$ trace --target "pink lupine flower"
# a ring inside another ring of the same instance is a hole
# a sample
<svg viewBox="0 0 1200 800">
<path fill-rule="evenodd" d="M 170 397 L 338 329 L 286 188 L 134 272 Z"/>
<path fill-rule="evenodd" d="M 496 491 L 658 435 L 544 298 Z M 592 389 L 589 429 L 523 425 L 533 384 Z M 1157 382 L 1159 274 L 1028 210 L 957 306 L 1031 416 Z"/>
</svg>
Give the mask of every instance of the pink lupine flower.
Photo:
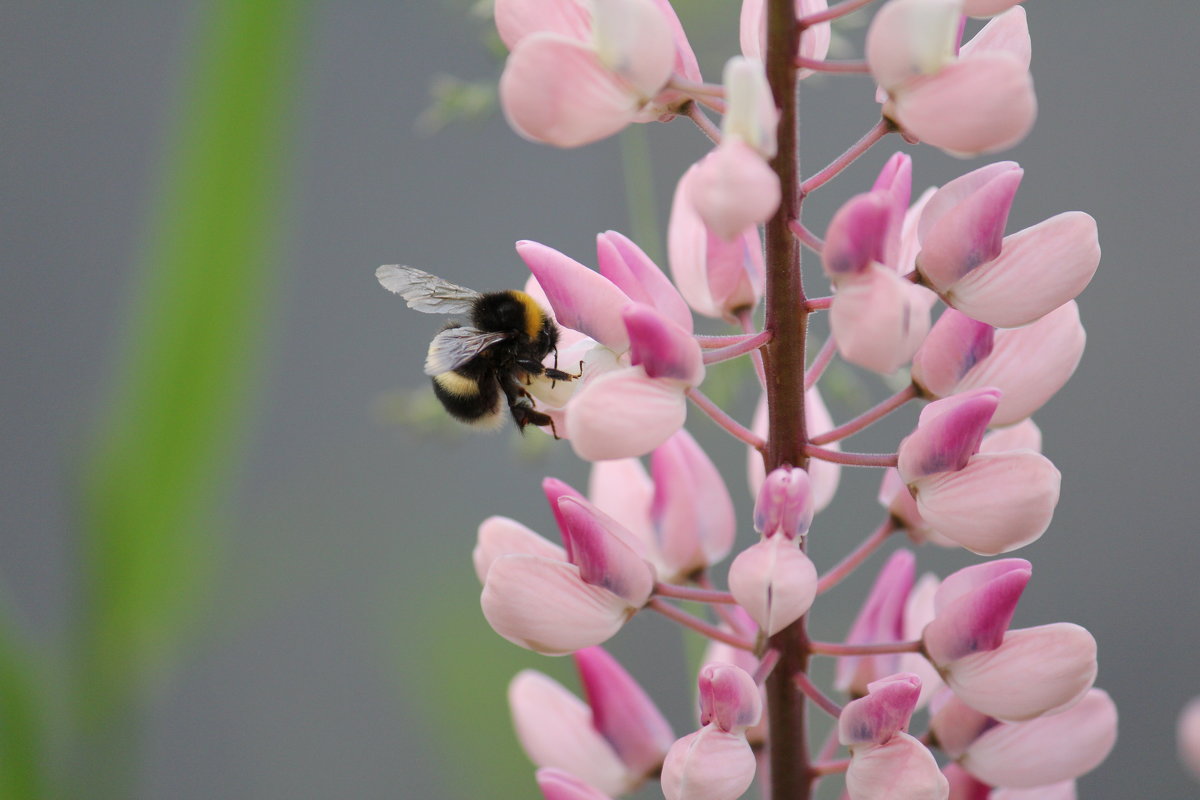
<svg viewBox="0 0 1200 800">
<path fill-rule="evenodd" d="M 813 513 L 819 512 L 828 506 L 836 493 L 841 473 L 841 465 L 830 461 L 812 460 L 807 468 L 811 488 Z M 805 409 L 807 433 L 811 436 L 816 436 L 832 430 L 835 426 L 818 390 L 815 386 L 805 392 Z M 747 448 L 747 476 L 751 495 L 757 499 L 766 476 L 762 454 L 753 448 Z M 769 420 L 765 393 L 760 398 L 753 418 L 751 430 L 758 435 L 766 437 Z M 842 449 L 838 441 L 825 446 L 834 451 Z"/>
<path fill-rule="evenodd" d="M 929 623 L 933 621 L 936 615 L 934 598 L 941 583 L 933 573 L 926 573 L 918 580 L 911 590 L 905 603 L 901 636 L 904 641 L 918 640 Z M 943 687 L 944 683 L 936 668 L 923 653 L 904 653 L 900 655 L 897 667 L 899 671 L 915 674 L 921 680 L 921 693 L 916 706 L 919 709 L 928 705 L 934 694 Z"/>
<path fill-rule="evenodd" d="M 672 746 L 664 763 L 661 778 L 662 789 L 666 800 L 737 800 L 753 782 L 757 760 L 746 738 L 746 730 L 758 722 L 761 715 L 761 695 L 750 674 L 731 664 L 709 664 L 702 669 L 699 681 L 702 728 L 677 740 Z"/>
<path fill-rule="evenodd" d="M 705 316 L 735 321 L 738 315 L 755 307 L 762 294 L 765 278 L 762 245 L 757 228 L 751 228 L 729 240 L 707 226 L 692 202 L 692 188 L 701 167 L 698 163 L 687 170 L 677 183 L 668 224 L 668 257 L 671 273 L 680 293 L 694 311 Z"/>
<path fill-rule="evenodd" d="M 1107 693 L 1093 688 L 1077 703 L 1067 711 L 1022 722 L 997 724 L 987 729 L 966 748 L 959 762 L 967 771 L 993 786 L 1009 788 L 1028 788 L 1048 785 L 1076 778 L 1092 770 L 1105 759 L 1117 740 L 1117 713 L 1115 705 Z"/>
<path fill-rule="evenodd" d="M 730 664 L 738 667 L 748 674 L 755 674 L 760 665 L 759 659 L 751 652 L 718 641 L 712 640 L 704 652 L 701 663 L 707 665 L 718 663 Z M 745 731 L 748 742 L 755 746 L 765 744 L 767 740 L 768 724 L 766 713 L 766 703 L 765 688 L 760 686 L 760 705 L 763 711 L 760 721 Z M 741 606 L 732 606 L 729 613 L 737 623 L 739 630 L 751 637 L 757 636 L 757 626 Z"/>
<path fill-rule="evenodd" d="M 1176 739 L 1177 749 L 1180 761 L 1191 773 L 1195 777 L 1200 781 L 1200 697 L 1192 699 L 1184 708 L 1179 715 L 1176 731 Z"/>
<path fill-rule="evenodd" d="M 755 502 L 754 515 L 755 530 L 767 537 L 778 534 L 791 539 L 805 536 L 811 524 L 814 514 L 811 483 L 805 469 L 780 467 L 769 474 L 761 487 Z"/>
<path fill-rule="evenodd" d="M 765 538 L 742 551 L 731 564 L 728 577 L 729 589 L 738 602 L 768 636 L 773 635 L 797 620 L 809 610 L 816 596 L 818 578 L 815 566 L 799 546 L 799 540 L 778 535 Z"/>
<path fill-rule="evenodd" d="M 919 677 L 911 674 L 898 674 L 870 683 L 867 695 L 846 705 L 838 721 L 839 741 L 850 748 L 851 757 L 846 776 L 847 791 L 851 800 L 882 800 L 894 798 L 909 800 L 946 800 L 950 786 L 933 756 L 923 744 L 905 732 L 921 690 Z"/>
<path fill-rule="evenodd" d="M 740 44 L 743 55 L 749 59 L 766 62 L 766 21 L 764 0 L 743 0 L 740 17 Z M 831 40 L 831 25 L 825 22 L 806 29 L 801 36 L 797 55 L 801 57 L 816 60 L 823 60 L 827 55 Z M 827 0 L 796 0 L 794 8 L 798 19 L 828 9 Z M 798 75 L 805 78 L 811 71 L 803 69 Z"/>
<path fill-rule="evenodd" d="M 699 78 L 694 59 L 675 14 L 666 0 L 614 0 L 583 4 L 573 0 L 498 0 L 494 10 L 499 34 L 511 51 L 499 87 L 502 108 L 512 127 L 526 138 L 563 147 L 575 147 L 601 139 L 636 121 L 649 121 L 673 115 L 673 105 L 686 99 L 664 90 L 673 70 L 683 68 L 694 80 Z"/>
<path fill-rule="evenodd" d="M 536 780 L 545 800 L 612 800 L 609 796 L 566 771 L 554 768 L 539 768 L 535 774 Z"/>
<path fill-rule="evenodd" d="M 994 555 L 1012 550 L 1036 540 L 1048 528 L 1059 494 L 1061 474 L 1045 457 L 1032 451 L 979 452 L 978 443 L 1000 397 L 995 389 L 980 389 L 931 403 L 922 412 L 915 432 L 900 443 L 899 474 L 915 496 L 917 509 L 924 523 L 944 536 L 981 555 Z"/>
<path fill-rule="evenodd" d="M 473 561 L 477 576 L 482 584 L 486 581 L 487 573 L 492 563 L 501 556 L 522 553 L 562 561 L 566 561 L 566 554 L 563 548 L 547 540 L 526 526 L 514 520 L 499 516 L 488 517 L 479 527 L 476 546 L 473 551 Z"/>
<path fill-rule="evenodd" d="M 508 694 L 514 725 L 523 748 L 536 766 L 562 769 L 608 794 L 626 793 L 657 771 L 674 738 L 669 725 L 647 695 L 619 663 L 600 648 L 586 648 L 575 655 L 587 701 L 586 705 L 550 677 L 529 669 L 518 674 L 510 684 Z"/>
<path fill-rule="evenodd" d="M 971 654 L 995 649 L 1001 646 L 1020 597 L 1032 574 L 1031 566 L 1027 560 L 1014 558 L 997 560 L 964 568 L 947 577 L 940 585 L 934 597 L 934 617 L 921 633 L 924 650 L 935 664 L 944 664 Z"/>
<path fill-rule="evenodd" d="M 965 376 L 980 362 L 990 355 L 994 347 L 995 333 L 992 326 L 977 321 L 953 309 L 945 309 L 912 359 L 911 378 L 923 396 L 938 399 L 957 393 Z"/>
<path fill-rule="evenodd" d="M 901 549 L 893 553 L 881 569 L 846 638 L 846 643 L 902 642 L 905 604 L 914 582 L 915 557 L 909 550 Z M 897 672 L 900 654 L 881 654 L 872 656 L 849 656 L 837 660 L 835 687 L 858 697 L 865 694 L 870 683 Z"/>
<path fill-rule="evenodd" d="M 558 433 L 570 440 L 577 455 L 590 461 L 641 455 L 658 446 L 681 427 L 686 417 L 685 389 L 702 381 L 704 370 L 698 344 L 690 337 L 690 321 L 681 316 L 680 306 L 647 257 L 624 237 L 601 236 L 597 248 L 609 271 L 649 303 L 637 302 L 610 279 L 548 247 L 529 241 L 517 243 L 518 252 L 536 277 L 559 325 L 585 334 L 597 343 L 585 353 L 583 379 L 573 386 L 559 417 L 564 422 Z"/>
</svg>

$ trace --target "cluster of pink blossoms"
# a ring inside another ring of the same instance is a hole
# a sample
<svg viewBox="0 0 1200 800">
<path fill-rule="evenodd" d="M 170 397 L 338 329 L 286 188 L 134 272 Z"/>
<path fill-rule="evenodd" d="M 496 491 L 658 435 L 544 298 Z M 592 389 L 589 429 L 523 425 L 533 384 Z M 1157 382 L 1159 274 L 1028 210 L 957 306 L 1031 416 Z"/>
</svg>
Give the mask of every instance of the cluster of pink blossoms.
<svg viewBox="0 0 1200 800">
<path fill-rule="evenodd" d="M 1016 605 L 1033 572 L 1028 561 L 1009 557 L 917 579 L 914 553 L 901 547 L 887 559 L 844 642 L 810 641 L 804 622 L 819 597 L 901 531 L 911 540 L 993 556 L 1022 548 L 1046 532 L 1059 497 L 1060 473 L 1041 452 L 1041 433 L 1030 417 L 1068 380 L 1082 356 L 1085 337 L 1074 298 L 1089 282 L 1100 260 L 1095 221 L 1083 212 L 1067 212 L 1011 234 L 1006 222 L 1024 172 L 1012 161 L 987 164 L 914 198 L 911 159 L 894 154 L 872 185 L 843 203 L 821 238 L 790 210 L 891 132 L 963 157 L 1001 150 L 1024 138 L 1036 117 L 1026 13 L 1014 0 L 887 0 L 866 31 L 865 61 L 827 61 L 831 22 L 870 1 L 789 0 L 791 49 L 780 49 L 778 0 L 743 0 L 740 56 L 729 60 L 721 84 L 705 84 L 682 26 L 667 0 L 495 0 L 496 25 L 510 53 L 499 87 L 504 113 L 521 136 L 562 147 L 584 146 L 634 123 L 689 117 L 715 144 L 677 183 L 668 232 L 670 278 L 632 240 L 611 230 L 598 236 L 595 270 L 539 242 L 518 242 L 517 251 L 532 273 L 525 291 L 544 305 L 559 326 L 558 364 L 582 366 L 578 381 L 531 378 L 528 393 L 580 457 L 594 463 L 586 493 L 550 477 L 542 484 L 560 535 L 556 544 L 514 520 L 494 516 L 481 524 L 474 556 L 486 619 L 502 637 L 541 654 L 574 656 L 585 700 L 534 670 L 514 677 L 509 696 L 516 728 L 546 800 L 604 800 L 657 778 L 667 800 L 734 800 L 758 777 L 771 796 L 808 796 L 817 782 L 842 774 L 849 798 L 1074 798 L 1076 778 L 1100 764 L 1116 741 L 1116 709 L 1097 687 L 1096 641 L 1070 622 L 1010 630 Z M 788 169 L 782 132 L 796 125 L 778 102 L 780 63 L 793 81 L 815 72 L 870 72 L 882 119 L 840 158 L 805 181 Z M 691 731 L 679 737 L 631 675 L 599 646 L 643 610 L 656 611 L 713 639 L 697 678 L 700 711 Z M 820 571 L 805 552 L 846 466 L 881 468 L 882 522 L 837 565 Z M 713 585 L 712 568 L 734 552 L 739 524 L 726 482 L 684 426 L 690 402 L 747 445 L 756 539 L 733 557 L 724 590 Z M 887 376 L 908 368 L 909 385 L 857 418 L 836 426 L 817 393 L 820 376 L 833 357 Z M 753 358 L 765 395 L 753 423 L 742 426 L 700 392 L 706 365 L 737 357 Z M 803 376 L 783 377 L 771 349 L 786 324 L 806 326 L 808 313 L 829 312 L 831 334 Z M 910 402 L 926 401 L 915 428 L 891 454 L 846 453 L 842 441 Z M 770 275 L 799 268 L 800 245 L 816 253 L 832 291 L 826 298 L 770 296 Z M 810 753 L 796 705 L 837 717 L 830 741 Z M 801 408 L 795 458 L 776 457 L 777 408 Z M 835 686 L 823 691 L 807 674 L 809 656 L 837 658 Z M 696 336 L 693 313 L 739 325 L 729 336 Z M 773 264 L 771 230 L 790 236 L 796 258 Z M 685 612 L 678 599 L 711 606 L 708 619 Z M 765 298 L 768 326 L 759 332 L 754 316 Z M 989 20 L 962 43 L 971 17 Z M 918 710 L 923 730 L 908 730 Z"/>
</svg>

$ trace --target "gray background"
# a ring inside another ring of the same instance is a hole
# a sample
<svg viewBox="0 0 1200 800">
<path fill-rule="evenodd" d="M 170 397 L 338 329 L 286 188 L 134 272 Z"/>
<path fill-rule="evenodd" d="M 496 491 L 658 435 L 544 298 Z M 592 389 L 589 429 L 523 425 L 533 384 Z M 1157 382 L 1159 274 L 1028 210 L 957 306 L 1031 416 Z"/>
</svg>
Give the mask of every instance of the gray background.
<svg viewBox="0 0 1200 800">
<path fill-rule="evenodd" d="M 563 447 L 533 462 L 519 456 L 506 435 L 445 440 L 379 424 L 372 404 L 394 388 L 420 386 L 420 359 L 437 322 L 407 311 L 374 283 L 378 263 L 410 262 L 479 288 L 506 288 L 525 280 L 511 243 L 532 237 L 591 263 L 596 231 L 628 228 L 615 141 L 565 153 L 523 143 L 496 118 L 424 138 L 413 130 L 432 75 L 489 76 L 496 66 L 478 42 L 480 29 L 447 4 L 404 1 L 315 3 L 303 80 L 286 241 L 260 398 L 228 510 L 232 530 L 210 629 L 157 691 L 142 768 L 145 798 L 454 797 L 462 791 L 450 773 L 465 769 L 428 700 L 430 643 L 416 635 L 451 591 L 476 592 L 469 559 L 474 527 L 487 513 L 506 513 L 550 531 L 537 480 L 550 473 L 582 485 L 586 472 Z M 1099 219 L 1104 261 L 1081 301 L 1089 348 L 1074 379 L 1039 416 L 1048 454 L 1063 472 L 1063 495 L 1054 524 L 1041 541 L 1020 553 L 1036 565 L 1017 623 L 1071 620 L 1086 625 L 1100 642 L 1101 678 L 1121 709 L 1121 738 L 1110 760 L 1081 784 L 1083 798 L 1197 797 L 1173 756 L 1174 711 L 1200 690 L 1195 398 L 1197 217 L 1196 6 L 1190 2 L 1110 3 L 1030 0 L 1040 121 L 1028 140 L 1008 154 L 1027 169 L 1009 230 L 1081 207 Z M 161 156 L 200 2 L 0 3 L 0 252 L 5 286 L 0 307 L 3 376 L 0 577 L 31 630 L 51 643 L 68 623 L 75 547 L 71 513 L 78 461 L 106 395 Z M 866 82 L 850 78 L 858 97 L 815 86 L 804 91 L 803 159 L 811 173 L 870 125 L 876 109 Z M 650 645 L 666 628 L 639 621 L 614 647 L 646 682 L 660 687 L 679 731 L 688 725 L 690 697 L 675 655 L 655 659 Z M 837 505 L 814 528 L 814 559 L 827 565 L 876 519 L 874 474 L 847 480 Z M 650 131 L 662 218 L 675 176 L 706 150 L 702 136 L 678 121 Z M 733 49 L 737 10 L 732 1 L 721 22 L 691 32 L 710 79 Z M 891 149 L 881 149 L 813 202 L 813 226 L 821 227 L 837 201 L 863 188 Z M 693 413 L 693 428 L 725 470 L 743 511 L 742 454 Z M 853 611 L 865 576 L 817 613 L 817 634 L 835 638 Z M 973 165 L 919 151 L 915 183 L 936 184 Z M 886 450 L 903 431 L 903 423 L 855 445 Z M 970 559 L 922 552 L 920 563 L 944 569 Z M 746 397 L 734 409 L 748 419 Z"/>
</svg>

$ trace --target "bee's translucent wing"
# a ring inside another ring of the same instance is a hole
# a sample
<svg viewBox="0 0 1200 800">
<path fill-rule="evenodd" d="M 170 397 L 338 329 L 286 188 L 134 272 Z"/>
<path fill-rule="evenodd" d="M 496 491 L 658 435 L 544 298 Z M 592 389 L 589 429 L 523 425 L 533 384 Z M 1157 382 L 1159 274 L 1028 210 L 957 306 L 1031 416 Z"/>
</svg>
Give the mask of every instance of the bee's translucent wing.
<svg viewBox="0 0 1200 800">
<path fill-rule="evenodd" d="M 398 265 L 385 265 L 376 269 L 376 276 L 383 287 L 402 296 L 410 308 L 426 313 L 447 314 L 463 314 L 471 312 L 475 302 L 481 295 L 476 291 L 456 285 L 416 268 Z"/>
<path fill-rule="evenodd" d="M 442 330 L 431 342 L 426 358 L 424 370 L 427 375 L 434 376 L 454 369 L 464 364 L 490 346 L 506 339 L 508 334 L 501 332 L 487 332 L 468 327 L 452 327 Z"/>
</svg>

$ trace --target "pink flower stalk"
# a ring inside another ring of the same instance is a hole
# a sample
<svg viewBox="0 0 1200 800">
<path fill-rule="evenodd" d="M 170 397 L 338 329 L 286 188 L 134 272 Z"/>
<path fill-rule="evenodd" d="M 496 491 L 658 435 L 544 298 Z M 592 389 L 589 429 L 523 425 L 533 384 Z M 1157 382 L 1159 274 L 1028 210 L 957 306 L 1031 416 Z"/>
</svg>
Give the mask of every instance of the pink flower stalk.
<svg viewBox="0 0 1200 800">
<path fill-rule="evenodd" d="M 923 744 L 905 732 L 921 690 L 919 677 L 903 673 L 870 683 L 867 696 L 847 703 L 838 721 L 839 741 L 850 748 L 851 757 L 846 776 L 847 791 L 852 800 L 883 800 L 887 798 L 903 798 L 915 800 L 944 800 L 948 797 L 949 785 L 932 754 Z"/>
<path fill-rule="evenodd" d="M 1176 734 L 1177 751 L 1181 762 L 1197 780 L 1200 780 L 1200 696 L 1188 702 L 1181 712 L 1177 721 Z"/>
<path fill-rule="evenodd" d="M 699 80 L 695 59 L 670 4 L 662 0 L 612 0 L 583 4 L 573 0 L 496 0 L 495 19 L 502 39 L 511 51 L 500 81 L 500 102 L 512 128 L 526 138 L 563 147 L 576 147 L 607 137 L 633 122 L 670 118 L 683 98 L 664 89 L 673 71 L 682 66 L 690 79 Z"/>
<path fill-rule="evenodd" d="M 554 768 L 539 768 L 535 775 L 539 788 L 542 792 L 544 800 L 612 800 L 609 796 L 566 771 Z"/>
<path fill-rule="evenodd" d="M 902 641 L 905 604 L 914 582 L 915 558 L 910 551 L 901 549 L 894 552 L 880 571 L 872 588 L 846 638 L 848 644 L 892 642 Z M 838 689 L 856 696 L 865 695 L 870 683 L 897 672 L 899 661 L 899 654 L 882 654 L 870 656 L 846 656 L 838 659 L 835 684 Z"/>
<path fill-rule="evenodd" d="M 882 111 L 910 136 L 958 156 L 976 155 L 1012 147 L 1027 135 L 1036 117 L 1036 100 L 1029 71 L 1029 37 L 1023 9 L 1015 7 L 992 19 L 974 39 L 956 50 L 964 4 L 961 0 L 891 0 L 875 15 L 867 35 L 866 53 L 871 72 L 887 97 Z"/>
<path fill-rule="evenodd" d="M 666 800 L 734 800 L 742 795 L 753 781 L 757 762 L 746 738 L 746 730 L 757 723 L 761 714 L 760 693 L 751 675 L 731 664 L 711 664 L 702 669 L 699 681 L 702 728 L 674 742 L 665 760 L 661 777 L 662 790 Z"/>
</svg>

